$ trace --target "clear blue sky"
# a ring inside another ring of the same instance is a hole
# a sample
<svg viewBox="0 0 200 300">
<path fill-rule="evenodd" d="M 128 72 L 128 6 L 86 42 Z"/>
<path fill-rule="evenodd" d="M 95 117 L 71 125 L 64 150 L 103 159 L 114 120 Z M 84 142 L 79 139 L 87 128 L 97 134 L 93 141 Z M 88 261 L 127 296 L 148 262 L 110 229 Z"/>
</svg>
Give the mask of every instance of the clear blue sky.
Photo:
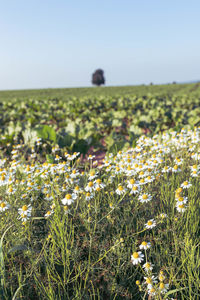
<svg viewBox="0 0 200 300">
<path fill-rule="evenodd" d="M 200 79 L 200 0 L 195 0 L 105 0 L 99 1 L 93 0 L 0 0 L 0 90 L 57 87 L 68 87 L 91 86 L 91 74 L 97 68 L 101 68 L 105 71 L 106 85 L 131 85 L 154 82 L 155 83 L 165 83 L 175 81 L 179 82 Z"/>
</svg>

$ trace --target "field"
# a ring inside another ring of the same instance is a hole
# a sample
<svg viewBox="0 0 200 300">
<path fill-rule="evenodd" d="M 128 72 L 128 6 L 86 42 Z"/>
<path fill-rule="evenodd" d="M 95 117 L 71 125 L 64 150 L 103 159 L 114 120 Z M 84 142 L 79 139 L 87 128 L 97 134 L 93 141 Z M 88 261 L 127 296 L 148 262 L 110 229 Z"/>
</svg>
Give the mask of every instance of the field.
<svg viewBox="0 0 200 300">
<path fill-rule="evenodd" d="M 97 88 L 0 91 L 0 229 L 1 233 L 0 246 L 0 299 L 11 300 L 25 299 L 29 300 L 46 299 L 56 300 L 75 299 L 160 299 L 200 299 L 200 234 L 199 230 L 200 200 L 200 83 L 151 86 L 103 87 Z"/>
</svg>

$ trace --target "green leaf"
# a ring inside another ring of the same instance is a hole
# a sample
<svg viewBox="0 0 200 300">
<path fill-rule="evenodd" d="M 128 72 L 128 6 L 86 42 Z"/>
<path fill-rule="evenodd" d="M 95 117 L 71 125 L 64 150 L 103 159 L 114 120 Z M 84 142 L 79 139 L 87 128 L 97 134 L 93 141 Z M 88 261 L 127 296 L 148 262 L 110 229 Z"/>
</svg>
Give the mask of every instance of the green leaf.
<svg viewBox="0 0 200 300">
<path fill-rule="evenodd" d="M 41 126 L 37 128 L 36 129 L 37 134 L 39 138 L 41 138 L 45 140 L 49 140 L 53 142 L 56 142 L 56 134 L 55 130 L 51 127 L 47 125 L 42 125 L 44 126 Z"/>
<path fill-rule="evenodd" d="M 63 148 L 65 147 L 69 147 L 71 146 L 73 141 L 74 141 L 74 137 L 73 137 L 67 133 L 66 132 L 62 135 L 59 135 L 58 139 L 58 143 L 59 147 Z"/>
<path fill-rule="evenodd" d="M 122 121 L 118 119 L 113 119 L 112 124 L 113 127 L 118 127 L 122 126 Z"/>
<path fill-rule="evenodd" d="M 138 135 L 142 134 L 142 130 L 139 126 L 133 125 L 131 125 L 129 129 L 129 131 L 135 133 L 133 134 Z"/>
<path fill-rule="evenodd" d="M 54 163 L 54 157 L 52 155 L 48 154 L 46 154 L 46 159 L 48 163 Z"/>
</svg>

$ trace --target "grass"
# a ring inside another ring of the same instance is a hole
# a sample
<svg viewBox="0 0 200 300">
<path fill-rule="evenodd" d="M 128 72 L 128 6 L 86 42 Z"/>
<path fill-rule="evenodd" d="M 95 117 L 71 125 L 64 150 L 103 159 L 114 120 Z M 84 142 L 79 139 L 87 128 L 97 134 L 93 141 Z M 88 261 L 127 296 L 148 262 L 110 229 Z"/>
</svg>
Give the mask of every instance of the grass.
<svg viewBox="0 0 200 300">
<path fill-rule="evenodd" d="M 200 129 L 184 130 L 178 133 L 168 132 L 151 138 L 141 137 L 137 142 L 135 148 L 120 152 L 115 156 L 108 154 L 103 166 L 95 166 L 95 159 L 88 160 L 83 166 L 76 153 L 73 160 L 60 149 L 57 153 L 60 158 L 56 164 L 41 164 L 30 156 L 27 161 L 23 161 L 23 146 L 14 146 L 17 158 L 1 162 L 0 192 L 1 196 L 0 208 L 1 212 L 0 226 L 2 238 L 0 250 L 1 274 L 1 299 L 115 299 L 176 299 L 198 299 L 200 295 L 199 286 L 200 265 L 199 254 L 199 217 L 200 207 L 199 196 L 200 192 L 199 183 L 199 147 Z M 140 251 L 144 254 L 142 263 L 135 263 L 134 257 Z M 150 249 L 141 250 L 142 242 L 150 242 Z M 152 218 L 156 226 L 149 230 L 146 225 Z M 142 267 L 148 262 L 153 265 L 153 269 L 146 270 Z M 137 186 L 139 193 L 134 192 L 133 186 Z"/>
</svg>

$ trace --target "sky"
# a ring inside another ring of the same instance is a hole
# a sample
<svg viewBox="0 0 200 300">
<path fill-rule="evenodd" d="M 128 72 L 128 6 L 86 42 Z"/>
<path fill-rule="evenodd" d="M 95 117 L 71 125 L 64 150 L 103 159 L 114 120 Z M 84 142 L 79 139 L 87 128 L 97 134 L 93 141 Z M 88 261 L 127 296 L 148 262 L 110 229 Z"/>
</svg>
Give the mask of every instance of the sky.
<svg viewBox="0 0 200 300">
<path fill-rule="evenodd" d="M 199 36 L 200 24 L 200 0 L 194 0 L 105 0 L 13 0 L 0 0 L 0 90 L 17 89 L 49 88 L 68 87 L 82 87 L 92 86 L 91 81 L 92 73 L 98 68 L 103 68 L 107 86 L 148 84 L 152 81 L 154 84 L 167 83 L 174 81 L 181 82 L 200 80 L 200 40 Z"/>
</svg>

